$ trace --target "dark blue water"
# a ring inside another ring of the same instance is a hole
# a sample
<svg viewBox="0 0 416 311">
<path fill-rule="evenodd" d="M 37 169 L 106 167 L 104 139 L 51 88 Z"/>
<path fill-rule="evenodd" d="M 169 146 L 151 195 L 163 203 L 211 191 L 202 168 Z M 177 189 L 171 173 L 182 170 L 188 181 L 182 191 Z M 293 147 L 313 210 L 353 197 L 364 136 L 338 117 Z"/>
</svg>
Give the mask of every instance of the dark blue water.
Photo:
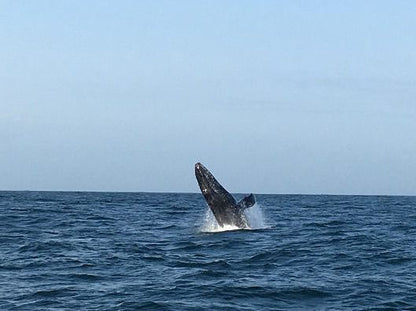
<svg viewBox="0 0 416 311">
<path fill-rule="evenodd" d="M 268 310 L 416 310 L 416 197 L 257 195 L 257 199 L 267 225 L 259 229 L 209 233 L 199 231 L 204 225 L 206 209 L 202 196 L 197 194 L 99 193 L 20 192 L 0 192 L 0 310 Z"/>
</svg>

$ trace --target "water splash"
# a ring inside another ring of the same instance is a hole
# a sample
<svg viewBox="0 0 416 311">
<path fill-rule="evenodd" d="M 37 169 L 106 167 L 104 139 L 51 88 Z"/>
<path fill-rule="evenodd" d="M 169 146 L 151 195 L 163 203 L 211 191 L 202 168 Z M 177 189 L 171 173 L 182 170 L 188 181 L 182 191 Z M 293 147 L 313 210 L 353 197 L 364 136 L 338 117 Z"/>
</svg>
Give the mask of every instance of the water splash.
<svg viewBox="0 0 416 311">
<path fill-rule="evenodd" d="M 257 203 L 253 206 L 245 210 L 245 214 L 247 218 L 249 228 L 243 229 L 236 226 L 230 225 L 226 225 L 221 227 L 216 220 L 210 208 L 207 208 L 203 222 L 200 228 L 200 232 L 219 232 L 239 230 L 248 230 L 263 229 L 268 228 L 265 219 L 263 212 L 260 206 Z"/>
<path fill-rule="evenodd" d="M 239 230 L 241 229 L 236 226 L 228 225 L 221 227 L 216 220 L 210 208 L 207 208 L 204 219 L 202 225 L 200 229 L 200 232 L 219 232 L 228 231 Z"/>
<path fill-rule="evenodd" d="M 256 204 L 250 208 L 246 209 L 245 212 L 249 225 L 251 229 L 264 229 L 269 228 L 269 225 L 266 223 L 266 219 L 262 209 L 258 203 L 254 203 Z"/>
</svg>

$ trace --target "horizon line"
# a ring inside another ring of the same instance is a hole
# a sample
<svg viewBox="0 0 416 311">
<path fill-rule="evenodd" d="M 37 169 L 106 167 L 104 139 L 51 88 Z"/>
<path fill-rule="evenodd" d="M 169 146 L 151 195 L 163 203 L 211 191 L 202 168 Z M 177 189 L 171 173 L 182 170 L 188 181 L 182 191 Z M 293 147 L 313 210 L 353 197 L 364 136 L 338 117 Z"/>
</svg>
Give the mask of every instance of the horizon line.
<svg viewBox="0 0 416 311">
<path fill-rule="evenodd" d="M 1 188 L 0 192 L 53 192 L 60 193 L 64 192 L 69 193 L 134 193 L 157 194 L 200 194 L 200 192 L 180 191 L 125 191 L 113 190 L 109 191 L 103 190 L 27 190 L 29 189 L 21 190 L 2 190 Z M 380 196 L 403 197 L 415 197 L 416 194 L 342 194 L 320 193 L 252 193 L 258 195 L 279 195 L 296 196 L 294 195 L 303 196 Z M 243 194 L 250 193 L 252 192 L 229 192 L 232 194 Z"/>
</svg>

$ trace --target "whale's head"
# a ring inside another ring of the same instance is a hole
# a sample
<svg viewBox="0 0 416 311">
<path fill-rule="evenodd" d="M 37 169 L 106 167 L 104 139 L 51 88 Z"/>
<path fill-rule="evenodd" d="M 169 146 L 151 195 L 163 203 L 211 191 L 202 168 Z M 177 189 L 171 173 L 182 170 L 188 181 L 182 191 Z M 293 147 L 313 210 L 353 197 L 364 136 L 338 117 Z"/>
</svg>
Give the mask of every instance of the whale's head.
<svg viewBox="0 0 416 311">
<path fill-rule="evenodd" d="M 221 186 L 216 180 L 213 175 L 209 172 L 207 168 L 200 163 L 199 162 L 195 164 L 195 175 L 202 193 L 204 196 L 219 186 L 221 187 Z"/>
<path fill-rule="evenodd" d="M 210 207 L 214 206 L 225 201 L 228 203 L 235 203 L 234 199 L 222 186 L 215 178 L 207 168 L 199 162 L 195 164 L 195 175 L 202 193 Z"/>
</svg>

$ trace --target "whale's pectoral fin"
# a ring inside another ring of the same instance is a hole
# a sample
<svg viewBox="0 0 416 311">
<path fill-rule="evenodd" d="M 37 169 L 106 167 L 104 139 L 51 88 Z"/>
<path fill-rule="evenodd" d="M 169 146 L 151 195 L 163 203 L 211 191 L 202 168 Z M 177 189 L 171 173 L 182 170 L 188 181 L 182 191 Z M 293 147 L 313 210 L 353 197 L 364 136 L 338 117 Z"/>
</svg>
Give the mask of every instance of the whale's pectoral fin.
<svg viewBox="0 0 416 311">
<path fill-rule="evenodd" d="M 240 201 L 237 204 L 238 207 L 244 210 L 245 209 L 251 207 L 256 203 L 255 198 L 256 197 L 252 194 L 249 195 L 245 197 Z"/>
</svg>

